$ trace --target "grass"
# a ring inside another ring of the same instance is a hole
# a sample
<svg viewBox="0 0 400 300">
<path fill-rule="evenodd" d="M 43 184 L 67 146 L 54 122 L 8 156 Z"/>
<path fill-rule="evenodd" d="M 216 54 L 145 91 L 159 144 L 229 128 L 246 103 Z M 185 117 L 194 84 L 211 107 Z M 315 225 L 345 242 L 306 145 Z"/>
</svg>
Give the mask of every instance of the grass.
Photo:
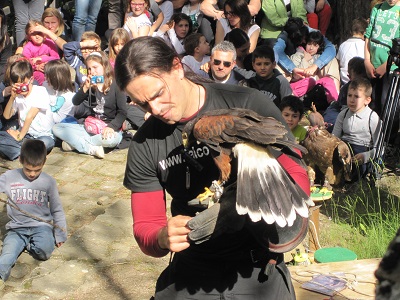
<svg viewBox="0 0 400 300">
<path fill-rule="evenodd" d="M 360 259 L 382 257 L 386 250 L 388 245 L 395 235 L 400 225 L 400 203 L 399 198 L 378 188 L 371 186 L 364 182 L 357 183 L 356 191 L 344 194 L 336 193 L 332 200 L 326 203 L 321 209 L 323 213 L 332 219 L 333 224 L 327 226 L 321 233 L 324 237 L 321 241 L 322 247 L 335 246 L 339 246 L 347 248 L 355 252 Z"/>
</svg>

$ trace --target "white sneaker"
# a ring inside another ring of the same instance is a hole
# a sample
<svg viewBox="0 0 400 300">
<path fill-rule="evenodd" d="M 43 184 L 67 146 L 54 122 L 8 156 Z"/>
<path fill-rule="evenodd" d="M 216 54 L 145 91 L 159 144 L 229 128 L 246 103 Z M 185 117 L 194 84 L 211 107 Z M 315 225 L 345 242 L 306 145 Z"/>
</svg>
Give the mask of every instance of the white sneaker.
<svg viewBox="0 0 400 300">
<path fill-rule="evenodd" d="M 71 146 L 71 145 L 64 141 L 62 141 L 62 149 L 67 152 L 69 152 L 75 150 L 75 148 Z"/>
<path fill-rule="evenodd" d="M 103 159 L 105 154 L 104 155 L 104 150 L 102 146 L 91 146 L 89 152 L 89 154 L 99 158 Z"/>
</svg>

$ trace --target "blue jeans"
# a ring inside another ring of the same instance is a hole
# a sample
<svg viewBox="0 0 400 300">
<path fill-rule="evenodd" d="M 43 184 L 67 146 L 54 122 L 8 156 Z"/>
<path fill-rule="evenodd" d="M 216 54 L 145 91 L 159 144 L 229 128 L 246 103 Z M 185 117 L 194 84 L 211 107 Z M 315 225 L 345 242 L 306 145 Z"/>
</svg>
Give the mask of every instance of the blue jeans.
<svg viewBox="0 0 400 300">
<path fill-rule="evenodd" d="M 55 247 L 55 239 L 53 234 L 53 230 L 50 226 L 42 225 L 44 226 L 30 227 L 25 227 L 8 230 L 4 239 L 2 251 L 0 258 L 0 277 L 5 281 L 7 280 L 10 274 L 11 270 L 21 253 L 26 249 L 33 258 L 39 260 L 44 261 L 49 259 Z"/>
<path fill-rule="evenodd" d="M 106 148 L 114 148 L 121 142 L 122 138 L 122 132 L 118 132 L 111 138 L 103 139 L 101 134 L 91 135 L 87 132 L 82 124 L 58 123 L 53 126 L 53 134 L 60 139 L 66 142 L 74 148 L 81 153 L 85 153 L 91 155 L 92 146 L 102 146 Z"/>
<path fill-rule="evenodd" d="M 101 7 L 102 1 L 100 0 L 75 0 L 75 13 L 74 18 L 72 24 L 72 30 L 73 40 L 80 41 L 82 36 L 83 32 L 88 31 L 95 31 L 97 20 L 98 15 Z"/>
<path fill-rule="evenodd" d="M 15 15 L 15 20 L 16 42 L 17 46 L 24 40 L 26 36 L 25 32 L 25 28 L 29 20 L 40 20 L 44 11 L 44 6 L 45 0 L 32 0 L 27 3 L 22 0 L 13 0 L 12 2 L 14 7 Z"/>
<path fill-rule="evenodd" d="M 4 131 L 0 131 L 0 153 L 8 159 L 13 160 L 17 159 L 20 155 L 21 148 L 23 140 L 19 141 L 15 140 L 8 132 Z M 55 140 L 49 136 L 41 136 L 41 137 L 34 138 L 43 141 L 46 147 L 48 154 L 52 150 L 55 144 Z M 23 138 L 29 139 L 33 139 L 33 137 L 28 134 Z"/>
</svg>

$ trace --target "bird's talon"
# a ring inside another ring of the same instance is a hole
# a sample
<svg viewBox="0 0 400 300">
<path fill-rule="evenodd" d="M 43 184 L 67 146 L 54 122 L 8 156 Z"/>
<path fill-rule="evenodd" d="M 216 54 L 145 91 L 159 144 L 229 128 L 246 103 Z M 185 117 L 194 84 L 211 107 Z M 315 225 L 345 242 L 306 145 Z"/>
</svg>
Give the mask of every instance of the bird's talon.
<svg viewBox="0 0 400 300">
<path fill-rule="evenodd" d="M 205 190 L 204 193 L 200 194 L 196 197 L 199 201 L 201 203 L 206 200 L 210 198 L 208 197 L 212 197 L 214 196 L 214 192 L 209 188 L 205 187 L 204 190 Z"/>
</svg>

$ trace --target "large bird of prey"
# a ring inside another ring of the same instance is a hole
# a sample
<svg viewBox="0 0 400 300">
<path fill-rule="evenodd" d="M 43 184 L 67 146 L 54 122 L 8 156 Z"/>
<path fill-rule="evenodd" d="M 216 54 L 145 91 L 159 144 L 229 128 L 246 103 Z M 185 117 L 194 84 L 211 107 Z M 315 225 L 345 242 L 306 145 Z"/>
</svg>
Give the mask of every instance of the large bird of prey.
<svg viewBox="0 0 400 300">
<path fill-rule="evenodd" d="M 286 172 L 276 159 L 273 153 L 284 148 L 294 155 L 299 155 L 292 148 L 307 150 L 287 138 L 287 130 L 282 123 L 271 117 L 264 117 L 248 109 L 233 108 L 210 111 L 188 122 L 182 131 L 184 146 L 188 148 L 188 143 L 193 137 L 199 142 L 206 144 L 211 150 L 216 165 L 220 171 L 220 182 L 225 183 L 231 176 L 231 160 L 236 157 L 238 166 L 237 176 L 236 209 L 239 215 L 248 214 L 252 221 L 256 222 L 262 219 L 269 224 L 276 223 L 279 227 L 292 226 L 296 218 L 296 213 L 303 217 L 308 219 L 308 205 L 314 205 L 307 195 L 293 180 Z"/>
<path fill-rule="evenodd" d="M 318 168 L 324 175 L 324 186 L 336 185 L 337 186 L 343 183 L 344 179 L 348 181 L 351 180 L 351 171 L 352 167 L 351 156 L 351 152 L 347 144 L 337 137 L 328 132 L 324 126 L 315 126 L 309 128 L 306 139 L 302 143 L 308 152 L 304 157 L 304 159 L 307 164 L 307 172 L 312 186 L 314 184 L 316 177 L 315 169 Z"/>
</svg>

